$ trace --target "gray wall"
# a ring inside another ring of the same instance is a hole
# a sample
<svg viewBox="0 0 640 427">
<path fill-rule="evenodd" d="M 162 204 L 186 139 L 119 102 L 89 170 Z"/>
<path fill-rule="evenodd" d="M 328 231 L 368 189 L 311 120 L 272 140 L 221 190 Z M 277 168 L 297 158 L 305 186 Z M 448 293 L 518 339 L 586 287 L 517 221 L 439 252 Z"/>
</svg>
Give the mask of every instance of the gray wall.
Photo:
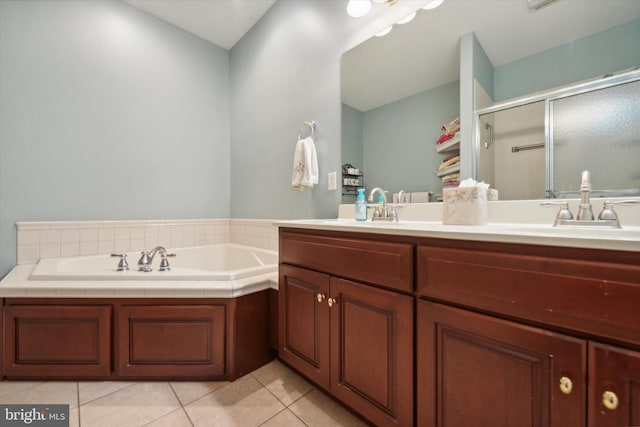
<svg viewBox="0 0 640 427">
<path fill-rule="evenodd" d="M 363 164 L 363 113 L 343 103 L 341 107 L 342 120 L 341 118 L 342 128 L 341 136 L 342 146 L 341 159 L 343 164 L 347 163 L 359 169 L 364 169 Z M 354 191 L 353 194 L 347 194 L 342 196 L 342 203 L 354 203 L 356 194 Z"/>
<path fill-rule="evenodd" d="M 15 221 L 195 218 L 228 217 L 230 213 L 229 154 L 230 132 L 229 107 L 230 103 L 229 52 L 140 12 L 124 3 L 107 0 L 0 1 L 0 277 L 15 264 Z"/>
<path fill-rule="evenodd" d="M 640 18 L 630 22 L 577 40 L 495 68 L 494 73 L 494 90 L 493 97 L 496 102 L 559 86 L 640 65 Z M 489 88 L 484 87 L 490 95 Z"/>
<path fill-rule="evenodd" d="M 362 152 L 363 162 L 362 167 L 365 173 L 367 191 L 375 187 L 382 187 L 389 192 L 389 201 L 392 194 L 401 190 L 408 191 L 432 191 L 439 194 L 442 189 L 441 179 L 436 176 L 435 171 L 445 156 L 435 152 L 436 140 L 440 137 L 442 124 L 447 123 L 459 116 L 459 81 L 455 82 L 417 94 L 362 113 Z"/>
</svg>

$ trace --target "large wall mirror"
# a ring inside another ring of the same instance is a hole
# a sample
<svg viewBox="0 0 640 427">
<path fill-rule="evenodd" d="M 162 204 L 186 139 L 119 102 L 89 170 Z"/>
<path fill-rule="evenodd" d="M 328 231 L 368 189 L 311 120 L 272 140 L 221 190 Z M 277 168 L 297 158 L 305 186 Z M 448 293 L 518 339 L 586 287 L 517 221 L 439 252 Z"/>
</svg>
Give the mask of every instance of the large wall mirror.
<svg viewBox="0 0 640 427">
<path fill-rule="evenodd" d="M 558 0 L 536 11 L 531 11 L 527 0 L 447 0 L 435 10 L 420 10 L 414 20 L 404 25 L 394 25 L 390 34 L 372 38 L 344 53 L 341 63 L 342 98 L 342 161 L 363 171 L 366 188 L 381 187 L 393 194 L 401 190 L 419 195 L 414 201 L 435 200 L 427 193 L 440 194 L 443 188 L 443 177 L 436 173 L 443 162 L 459 153 L 436 150 L 443 125 L 460 116 L 460 37 L 473 32 L 475 42 L 472 58 L 465 62 L 473 64 L 475 109 L 479 109 L 627 69 L 640 65 L 640 0 L 597 1 Z M 527 169 L 509 169 L 509 162 L 492 161 L 483 165 L 475 164 L 474 174 L 478 176 L 492 167 L 490 174 L 504 176 L 506 180 L 532 179 L 542 183 L 542 187 L 500 198 L 525 199 L 545 197 L 545 150 L 522 150 L 528 155 L 541 157 L 542 167 L 537 162 L 527 162 Z M 543 117 L 542 123 L 531 123 L 524 133 L 544 133 L 545 102 L 516 113 L 526 118 L 536 116 Z M 343 187 L 343 202 L 350 203 L 355 199 Z M 521 119 L 508 117 L 500 120 L 511 125 Z M 615 162 L 602 165 L 603 173 L 611 170 Z M 473 147 L 474 141 L 462 138 L 461 144 Z M 462 158 L 460 162 L 476 162 L 474 158 Z M 492 123 L 485 133 L 496 130 Z M 416 8 L 427 2 L 416 1 Z M 475 124 L 462 122 L 463 127 Z"/>
</svg>

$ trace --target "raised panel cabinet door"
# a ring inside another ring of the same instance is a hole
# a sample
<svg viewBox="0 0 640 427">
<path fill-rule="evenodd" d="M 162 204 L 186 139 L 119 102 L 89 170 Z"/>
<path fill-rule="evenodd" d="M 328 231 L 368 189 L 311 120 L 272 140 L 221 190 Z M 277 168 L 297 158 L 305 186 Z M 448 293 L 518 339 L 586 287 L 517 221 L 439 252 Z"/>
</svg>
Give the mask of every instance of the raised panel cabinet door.
<svg viewBox="0 0 640 427">
<path fill-rule="evenodd" d="M 426 301 L 419 300 L 417 304 L 417 413 L 419 426 L 458 427 L 511 427 L 516 426 L 539 427 L 586 426 L 586 341 L 524 325 Z"/>
<path fill-rule="evenodd" d="M 118 375 L 130 377 L 165 378 L 189 377 L 208 378 L 225 376 L 225 359 L 226 305 L 198 306 L 124 306 L 120 307 L 116 315 L 117 322 L 118 342 L 117 363 Z"/>
<path fill-rule="evenodd" d="M 589 412 L 588 419 L 590 427 L 640 426 L 640 352 L 632 351 L 603 344 L 589 342 L 589 398 L 588 402 Z"/>
<path fill-rule="evenodd" d="M 331 325 L 331 393 L 377 426 L 413 426 L 413 298 L 400 294 L 333 277 L 329 296 Z"/>
<path fill-rule="evenodd" d="M 4 335 L 4 373 L 9 378 L 37 378 L 104 377 L 111 374 L 111 306 L 29 306 L 17 305 L 4 307 L 5 330 Z"/>
<path fill-rule="evenodd" d="M 280 358 L 298 370 L 310 379 L 329 390 L 329 308 L 327 302 L 329 291 L 329 276 L 321 273 L 287 265 L 279 265 L 279 352 Z"/>
</svg>

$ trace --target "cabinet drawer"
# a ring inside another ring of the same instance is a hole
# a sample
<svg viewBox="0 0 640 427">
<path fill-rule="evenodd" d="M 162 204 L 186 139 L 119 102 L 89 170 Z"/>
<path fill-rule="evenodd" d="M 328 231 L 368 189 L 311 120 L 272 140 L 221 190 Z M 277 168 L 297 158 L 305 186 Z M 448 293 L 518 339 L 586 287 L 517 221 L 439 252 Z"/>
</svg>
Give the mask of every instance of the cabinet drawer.
<svg viewBox="0 0 640 427">
<path fill-rule="evenodd" d="M 419 246 L 417 252 L 417 294 L 421 296 L 551 325 L 640 345 L 640 317 L 636 314 L 640 303 L 640 266 L 569 258 L 563 259 L 522 254 L 508 254 L 508 248 L 500 252 L 486 252 L 475 250 Z"/>
<path fill-rule="evenodd" d="M 4 372 L 7 377 L 34 378 L 98 377 L 110 375 L 111 306 L 80 307 L 76 306 L 9 306 L 4 308 L 5 326 L 5 360 Z"/>
<path fill-rule="evenodd" d="M 402 291 L 413 292 L 413 245 L 405 243 L 385 242 L 373 240 L 355 239 L 321 236 L 309 234 L 281 231 L 279 254 L 281 263 L 291 264 L 330 274 L 335 276 L 347 278 Z"/>
</svg>

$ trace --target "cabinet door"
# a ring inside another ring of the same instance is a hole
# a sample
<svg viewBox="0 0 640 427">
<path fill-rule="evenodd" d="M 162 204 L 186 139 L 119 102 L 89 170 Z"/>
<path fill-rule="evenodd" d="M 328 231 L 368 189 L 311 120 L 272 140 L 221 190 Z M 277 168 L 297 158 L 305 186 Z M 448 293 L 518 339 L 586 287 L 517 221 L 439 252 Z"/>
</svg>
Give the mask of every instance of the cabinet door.
<svg viewBox="0 0 640 427">
<path fill-rule="evenodd" d="M 127 377 L 164 378 L 182 378 L 186 377 L 201 378 L 223 377 L 225 373 L 225 342 L 226 308 L 223 304 L 218 306 L 121 306 L 117 313 L 117 363 L 118 375 Z"/>
<path fill-rule="evenodd" d="M 329 275 L 286 265 L 279 265 L 279 354 L 281 358 L 313 381 L 329 390 L 329 308 L 327 302 L 329 291 Z"/>
<path fill-rule="evenodd" d="M 4 313 L 5 326 L 4 345 L 4 373 L 9 378 L 50 378 L 105 377 L 111 374 L 111 356 L 111 306 L 5 306 Z"/>
<path fill-rule="evenodd" d="M 332 277 L 330 294 L 331 340 L 331 392 L 341 401 L 355 410 L 377 426 L 413 426 L 413 298 L 349 281 Z"/>
<path fill-rule="evenodd" d="M 597 343 L 589 343 L 589 427 L 640 426 L 640 353 Z"/>
<path fill-rule="evenodd" d="M 420 300 L 417 307 L 417 402 L 419 426 L 464 427 L 507 427 L 518 426 L 547 427 L 585 426 L 586 408 L 586 341 L 520 324 Z"/>
</svg>

